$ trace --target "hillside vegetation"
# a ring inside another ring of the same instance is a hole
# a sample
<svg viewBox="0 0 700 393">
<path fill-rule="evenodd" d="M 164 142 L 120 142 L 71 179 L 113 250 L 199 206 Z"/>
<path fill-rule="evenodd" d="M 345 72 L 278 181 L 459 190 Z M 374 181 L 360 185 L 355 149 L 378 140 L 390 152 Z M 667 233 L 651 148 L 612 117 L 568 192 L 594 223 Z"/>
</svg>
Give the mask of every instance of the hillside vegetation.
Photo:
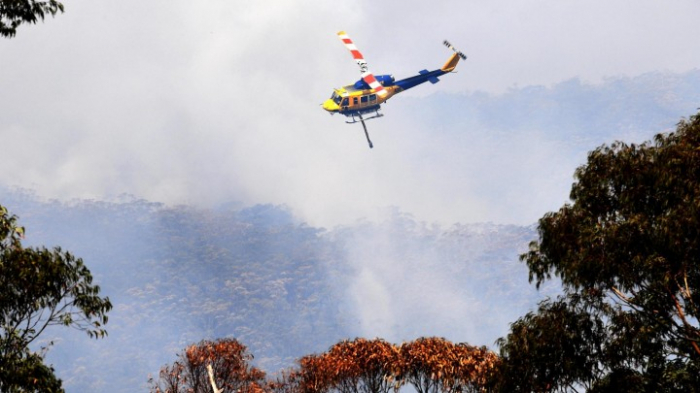
<svg viewBox="0 0 700 393">
<path fill-rule="evenodd" d="M 99 342 L 85 342 L 77 332 L 47 331 L 45 341 L 55 341 L 47 356 L 70 391 L 105 390 L 126 392 L 144 388 L 149 374 L 156 376 L 160 367 L 169 362 L 186 346 L 204 339 L 233 337 L 246 345 L 255 356 L 253 363 L 271 374 L 290 366 L 301 356 L 326 350 L 331 345 L 347 337 L 377 335 L 399 342 L 429 335 L 439 335 L 480 345 L 490 345 L 506 331 L 507 323 L 535 304 L 539 295 L 527 284 L 525 267 L 517 263 L 517 256 L 534 236 L 533 228 L 488 224 L 458 225 L 448 228 L 429 226 L 395 210 L 381 223 L 363 222 L 330 230 L 310 227 L 298 221 L 285 207 L 264 205 L 241 209 L 200 210 L 188 207 L 172 207 L 126 198 L 113 202 L 80 200 L 71 202 L 41 201 L 27 192 L 6 192 L 4 199 L 27 229 L 27 244 L 58 244 L 85 259 L 101 288 L 114 305 L 107 328 L 110 336 Z"/>
</svg>

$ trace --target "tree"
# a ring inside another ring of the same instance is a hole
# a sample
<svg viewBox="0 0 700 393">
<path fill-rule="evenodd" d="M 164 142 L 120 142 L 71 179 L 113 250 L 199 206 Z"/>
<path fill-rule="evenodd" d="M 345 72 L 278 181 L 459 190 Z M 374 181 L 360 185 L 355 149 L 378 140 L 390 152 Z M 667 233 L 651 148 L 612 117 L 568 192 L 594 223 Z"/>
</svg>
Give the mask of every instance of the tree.
<svg viewBox="0 0 700 393">
<path fill-rule="evenodd" d="M 498 358 L 496 354 L 484 348 L 473 347 L 463 343 L 455 344 L 443 338 L 432 337 L 428 338 L 421 338 L 401 345 L 397 374 L 402 384 L 409 383 L 419 393 L 428 393 L 479 392 L 485 390 L 488 386 L 492 371 L 498 363 Z"/>
<path fill-rule="evenodd" d="M 63 4 L 55 0 L 44 1 L 28 0 L 0 0 L 0 36 L 7 37 L 11 37 L 15 36 L 17 27 L 23 23 L 31 23 L 35 24 L 40 20 L 44 20 L 47 14 L 54 16 L 59 12 L 64 12 L 64 8 Z"/>
<path fill-rule="evenodd" d="M 43 364 L 43 353 L 32 352 L 29 347 L 47 327 L 55 325 L 68 326 L 84 331 L 91 337 L 97 338 L 104 337 L 107 333 L 103 326 L 107 321 L 107 313 L 112 306 L 108 298 L 99 297 L 100 287 L 92 283 L 92 275 L 81 259 L 58 248 L 51 250 L 44 248 L 24 248 L 20 242 L 25 229 L 17 225 L 17 217 L 9 214 L 5 207 L 0 206 L 0 391 L 60 391 L 61 382 L 55 376 L 52 368 Z"/>
<path fill-rule="evenodd" d="M 399 371 L 400 377 L 404 383 L 408 383 L 414 387 L 417 393 L 436 393 L 442 391 L 442 387 L 441 378 L 444 373 L 445 368 L 444 363 L 445 358 L 444 354 L 453 344 L 441 338 L 421 338 L 410 342 L 402 344 L 400 348 L 400 359 Z"/>
<path fill-rule="evenodd" d="M 655 135 L 654 141 L 639 145 L 616 142 L 609 146 L 604 145 L 589 153 L 587 163 L 576 170 L 570 198 L 573 202 L 540 219 L 538 227 L 539 238 L 521 258 L 528 266 L 531 280 L 538 286 L 555 276 L 560 279 L 569 304 L 559 315 L 565 317 L 588 318 L 604 324 L 605 336 L 599 350 L 588 353 L 604 372 L 599 375 L 577 375 L 565 370 L 552 381 L 557 386 L 592 382 L 592 391 L 603 391 L 626 381 L 642 387 L 641 391 L 695 391 L 700 385 L 700 212 L 700 113 L 678 123 L 675 133 Z M 574 323 L 560 331 L 538 324 L 538 318 L 551 319 L 553 308 L 548 305 L 536 316 L 529 316 L 515 324 L 507 340 L 500 343 L 505 364 L 514 359 L 510 348 L 517 348 L 516 341 L 539 334 L 544 343 L 550 344 L 563 334 L 573 335 L 571 340 L 580 340 Z M 554 345 L 555 351 L 567 351 L 564 345 Z M 568 315 L 573 306 L 576 312 Z M 532 350 L 521 346 L 522 351 Z"/>
<path fill-rule="evenodd" d="M 333 382 L 334 387 L 342 393 L 388 393 L 394 386 L 395 380 L 393 370 L 398 358 L 398 351 L 395 346 L 381 339 L 368 340 L 363 338 L 357 338 L 351 341 L 342 341 L 331 347 L 327 353 L 327 359 L 331 364 L 331 369 L 335 370 L 336 376 Z"/>
<path fill-rule="evenodd" d="M 300 391 L 310 393 L 336 391 L 343 393 L 386 393 L 394 387 L 395 380 L 393 371 L 398 359 L 398 351 L 395 346 L 380 339 L 369 340 L 362 338 L 357 338 L 351 341 L 345 340 L 335 344 L 325 353 L 318 355 L 307 355 L 299 360 L 299 370 L 290 372 L 287 380 L 294 383 Z"/>
<path fill-rule="evenodd" d="M 236 392 L 247 393 L 261 391 L 264 385 L 265 373 L 249 364 L 253 357 L 248 351 L 246 346 L 233 339 L 221 339 L 214 341 L 204 340 L 197 344 L 187 347 L 184 352 L 179 355 L 179 359 L 171 366 L 166 366 L 161 369 L 158 382 L 151 380 L 151 392 L 168 393 L 193 392 L 198 393 L 213 392 L 207 369 L 208 365 L 212 367 L 214 378 L 217 388 L 227 392 Z"/>
<path fill-rule="evenodd" d="M 273 385 L 275 392 L 285 392 L 313 393 L 335 391 L 343 393 L 387 393 L 392 390 L 396 391 L 405 384 L 410 384 L 420 393 L 435 393 L 478 392 L 485 391 L 498 358 L 496 354 L 483 348 L 472 347 L 466 344 L 454 344 L 442 338 L 423 338 L 397 346 L 380 339 L 369 340 L 360 338 L 351 341 L 345 340 L 334 345 L 326 352 L 319 355 L 309 355 L 299 359 L 299 369 L 287 372 L 284 377 Z"/>
<path fill-rule="evenodd" d="M 320 355 L 314 354 L 304 356 L 297 361 L 299 366 L 299 370 L 291 370 L 281 382 L 287 386 L 293 386 L 299 390 L 290 389 L 300 393 L 323 393 L 327 392 L 333 387 L 337 373 L 335 372 L 334 365 L 328 355 L 324 353 Z"/>
<path fill-rule="evenodd" d="M 563 297 L 553 301 L 548 299 L 540 303 L 538 310 L 527 314 L 511 325 L 511 331 L 506 338 L 502 338 L 497 341 L 504 361 L 499 366 L 498 390 L 506 392 L 527 392 L 576 391 L 578 387 L 590 388 L 601 376 L 600 362 L 602 347 L 606 334 L 604 323 L 600 314 L 585 309 L 586 302 L 577 301 L 574 297 Z"/>
<path fill-rule="evenodd" d="M 284 370 L 277 374 L 275 381 L 268 381 L 264 389 L 264 391 L 272 393 L 290 393 L 313 392 L 321 391 L 320 390 L 303 386 L 305 379 L 299 370 L 293 369 Z M 306 356 L 298 360 L 301 365 L 308 356 L 307 356 Z"/>
</svg>

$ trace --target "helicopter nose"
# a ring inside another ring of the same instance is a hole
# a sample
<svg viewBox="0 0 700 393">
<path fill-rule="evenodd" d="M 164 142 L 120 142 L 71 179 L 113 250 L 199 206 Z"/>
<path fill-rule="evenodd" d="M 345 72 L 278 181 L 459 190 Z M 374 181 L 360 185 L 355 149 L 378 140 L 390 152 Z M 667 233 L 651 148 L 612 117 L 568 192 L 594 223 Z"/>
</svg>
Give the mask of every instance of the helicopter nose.
<svg viewBox="0 0 700 393">
<path fill-rule="evenodd" d="M 325 110 L 329 112 L 337 112 L 339 108 L 339 106 L 331 99 L 327 99 L 322 105 L 324 110 Z"/>
</svg>

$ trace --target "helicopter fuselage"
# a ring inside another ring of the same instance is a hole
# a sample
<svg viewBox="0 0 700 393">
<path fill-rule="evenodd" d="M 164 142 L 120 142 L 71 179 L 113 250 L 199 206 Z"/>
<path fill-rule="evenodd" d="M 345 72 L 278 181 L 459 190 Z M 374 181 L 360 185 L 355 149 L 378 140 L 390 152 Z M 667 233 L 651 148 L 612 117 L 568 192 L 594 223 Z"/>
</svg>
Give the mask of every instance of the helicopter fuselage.
<svg viewBox="0 0 700 393">
<path fill-rule="evenodd" d="M 382 97 L 362 79 L 359 80 L 353 84 L 334 89 L 333 95 L 322 104 L 323 108 L 332 114 L 339 113 L 346 116 L 350 116 L 377 111 L 381 105 L 394 95 L 423 83 L 427 82 L 436 83 L 439 81 L 438 77 L 454 70 L 459 59 L 458 53 L 454 53 L 448 60 L 442 68 L 433 71 L 421 70 L 417 75 L 397 81 L 390 75 L 380 75 L 376 77 L 377 81 L 382 85 L 387 94 Z"/>
<path fill-rule="evenodd" d="M 366 121 L 383 116 L 379 111 L 383 103 L 396 94 L 426 82 L 437 83 L 440 76 L 453 71 L 460 59 L 466 59 L 465 55 L 454 48 L 447 40 L 443 43 L 454 52 L 444 65 L 439 69 L 432 71 L 422 70 L 416 75 L 396 82 L 392 75 L 381 75 L 375 76 L 370 70 L 362 54 L 352 40 L 345 31 L 340 31 L 337 35 L 350 52 L 353 58 L 360 68 L 361 79 L 353 84 L 334 89 L 331 97 L 322 103 L 322 108 L 332 115 L 338 113 L 351 118 L 345 123 L 361 123 L 370 148 L 373 147 L 366 125 Z"/>
<path fill-rule="evenodd" d="M 347 116 L 351 116 L 355 114 L 375 111 L 392 96 L 401 90 L 398 86 L 387 84 L 383 86 L 387 93 L 384 97 L 379 96 L 373 89 L 365 88 L 360 84 L 361 80 L 353 84 L 334 89 L 332 96 L 323 103 L 323 108 L 330 113 L 340 113 Z"/>
</svg>

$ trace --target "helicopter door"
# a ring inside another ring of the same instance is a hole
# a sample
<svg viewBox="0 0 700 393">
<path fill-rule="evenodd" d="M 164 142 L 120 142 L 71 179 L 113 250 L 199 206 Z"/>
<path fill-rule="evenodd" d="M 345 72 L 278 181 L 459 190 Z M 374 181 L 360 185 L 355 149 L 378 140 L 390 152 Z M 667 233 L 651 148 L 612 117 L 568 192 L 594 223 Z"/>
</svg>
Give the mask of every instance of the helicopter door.
<svg viewBox="0 0 700 393">
<path fill-rule="evenodd" d="M 369 101 L 369 97 L 367 96 L 362 96 L 360 100 L 361 101 L 361 105 L 362 107 L 366 107 L 367 106 Z"/>
</svg>

